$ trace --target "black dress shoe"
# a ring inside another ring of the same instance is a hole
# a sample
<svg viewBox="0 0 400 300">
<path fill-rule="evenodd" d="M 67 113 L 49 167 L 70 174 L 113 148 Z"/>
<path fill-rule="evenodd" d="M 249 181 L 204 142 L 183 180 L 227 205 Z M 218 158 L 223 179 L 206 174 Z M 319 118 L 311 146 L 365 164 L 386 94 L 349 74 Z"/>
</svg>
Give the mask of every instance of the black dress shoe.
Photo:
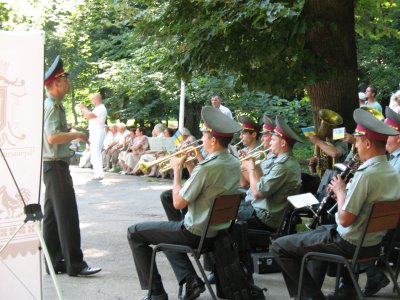
<svg viewBox="0 0 400 300">
<path fill-rule="evenodd" d="M 355 290 L 352 285 L 346 285 L 341 282 L 338 287 L 337 291 L 334 291 L 327 294 L 325 296 L 327 300 L 348 300 L 355 299 L 356 294 L 355 291 Z"/>
<path fill-rule="evenodd" d="M 367 282 L 365 287 L 362 291 L 362 292 L 365 297 L 369 297 L 374 295 L 375 294 L 380 290 L 385 287 L 390 283 L 390 281 L 386 276 L 385 274 L 378 270 L 378 271 L 373 277 L 369 278 L 367 276 Z"/>
<path fill-rule="evenodd" d="M 95 274 L 101 271 L 103 269 L 99 268 L 94 268 L 87 266 L 81 270 L 77 275 L 82 276 L 86 276 Z"/>
<path fill-rule="evenodd" d="M 57 264 L 54 268 L 55 275 L 56 274 L 65 274 L 66 272 L 66 265 L 64 260 L 63 260 L 58 263 Z M 50 274 L 49 270 L 46 264 L 46 271 L 49 276 Z"/>
<path fill-rule="evenodd" d="M 148 296 L 148 294 L 144 296 L 141 300 L 168 300 L 168 295 L 165 293 L 161 293 L 163 294 L 156 295 L 152 294 L 150 299 Z"/>
<path fill-rule="evenodd" d="M 193 281 L 189 282 L 186 283 L 186 289 L 185 294 L 183 298 L 183 300 L 192 300 L 197 299 L 200 295 L 202 293 L 205 291 L 205 285 L 203 281 L 199 278 L 197 276 Z"/>
<path fill-rule="evenodd" d="M 207 277 L 207 281 L 208 280 L 210 284 L 216 284 L 216 280 L 215 273 L 211 272 Z"/>
</svg>

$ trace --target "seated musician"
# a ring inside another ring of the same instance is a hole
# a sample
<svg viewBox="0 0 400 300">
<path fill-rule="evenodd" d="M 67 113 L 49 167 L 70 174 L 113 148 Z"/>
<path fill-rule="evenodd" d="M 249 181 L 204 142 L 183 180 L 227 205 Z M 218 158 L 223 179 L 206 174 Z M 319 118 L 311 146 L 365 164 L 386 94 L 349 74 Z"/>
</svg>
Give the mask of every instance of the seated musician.
<svg viewBox="0 0 400 300">
<path fill-rule="evenodd" d="M 342 255 L 346 257 L 352 257 L 361 233 L 361 229 L 366 220 L 368 207 L 373 201 L 388 200 L 396 200 L 400 198 L 400 190 L 392 187 L 400 185 L 400 175 L 390 165 L 385 154 L 385 146 L 388 136 L 400 134 L 396 131 L 377 119 L 367 112 L 361 109 L 356 109 L 354 113 L 354 119 L 357 124 L 356 133 L 356 145 L 360 159 L 364 162 L 355 173 L 351 182 L 346 186 L 338 174 L 330 183 L 329 189 L 336 196 L 338 207 L 336 215 L 336 224 L 319 226 L 316 230 L 308 231 L 279 238 L 272 243 L 272 251 L 276 261 L 281 267 L 290 297 L 296 297 L 302 258 L 307 252 L 314 251 Z M 326 271 L 327 263 L 323 262 L 313 262 L 305 271 L 303 288 L 304 296 L 313 299 L 326 299 L 321 290 Z M 360 253 L 361 257 L 376 255 L 380 250 L 380 243 L 385 232 L 374 234 L 367 234 L 364 245 Z M 328 299 L 350 299 L 354 291 L 347 271 L 343 276 L 343 280 L 338 292 L 327 295 Z"/>
<path fill-rule="evenodd" d="M 365 297 L 370 297 L 377 293 L 381 289 L 388 285 L 390 281 L 385 274 L 381 271 L 373 264 L 369 264 L 366 269 L 367 281 L 365 287 L 362 291 Z M 400 174 L 400 135 L 395 136 L 389 136 L 387 140 L 386 146 L 386 150 L 390 156 L 389 161 L 390 165 Z M 394 129 L 400 132 L 400 114 L 397 113 L 390 108 L 386 106 L 385 113 L 386 117 L 385 123 L 392 127 Z"/>
<path fill-rule="evenodd" d="M 142 289 L 152 288 L 152 300 L 164 300 L 168 298 L 163 286 L 160 275 L 154 267 L 153 284 L 150 288 L 148 282 L 152 249 L 150 245 L 156 245 L 160 243 L 173 243 L 197 247 L 202 230 L 213 200 L 218 196 L 236 193 L 239 186 L 240 174 L 240 164 L 237 158 L 228 152 L 227 148 L 235 132 L 239 131 L 241 127 L 238 123 L 211 107 L 204 107 L 201 114 L 207 128 L 203 129 L 203 145 L 209 154 L 206 159 L 195 167 L 191 176 L 182 187 L 181 174 L 185 158 L 172 157 L 170 162 L 174 172 L 173 185 L 173 204 L 176 210 L 187 207 L 188 211 L 185 216 L 184 220 L 163 222 L 148 222 L 136 224 L 128 228 L 128 239 Z M 196 299 L 205 289 L 204 283 L 197 275 L 187 254 L 166 252 L 167 257 L 180 284 L 186 283 L 186 291 L 183 299 Z M 209 230 L 209 235 L 205 242 L 210 243 L 217 234 L 218 230 L 226 229 L 227 227 L 215 229 L 212 225 Z M 174 220 L 175 216 L 168 216 L 169 220 Z M 147 295 L 142 299 L 148 299 Z"/>
<path fill-rule="evenodd" d="M 301 183 L 301 173 L 300 166 L 293 156 L 292 150 L 295 142 L 303 142 L 294 131 L 278 116 L 276 119 L 276 128 L 271 132 L 272 136 L 270 141 L 267 145 L 269 131 L 263 133 L 262 141 L 265 149 L 270 148 L 272 152 L 276 157 L 268 168 L 265 167 L 271 162 L 265 161 L 256 167 L 254 159 L 249 159 L 242 161 L 241 168 L 249 174 L 249 179 L 250 187 L 247 192 L 245 198 L 241 203 L 238 214 L 238 219 L 247 221 L 249 228 L 276 231 L 283 216 L 285 210 L 288 205 L 287 196 L 298 193 Z"/>
<path fill-rule="evenodd" d="M 247 154 L 252 153 L 255 149 L 261 145 L 258 139 L 259 135 L 259 132 L 261 128 L 258 124 L 249 118 L 245 116 L 239 116 L 239 121 L 242 125 L 242 128 L 240 132 L 240 139 L 244 147 L 238 151 L 238 158 L 244 158 Z M 249 184 L 248 180 L 242 175 L 240 183 L 240 188 L 248 188 Z"/>
</svg>

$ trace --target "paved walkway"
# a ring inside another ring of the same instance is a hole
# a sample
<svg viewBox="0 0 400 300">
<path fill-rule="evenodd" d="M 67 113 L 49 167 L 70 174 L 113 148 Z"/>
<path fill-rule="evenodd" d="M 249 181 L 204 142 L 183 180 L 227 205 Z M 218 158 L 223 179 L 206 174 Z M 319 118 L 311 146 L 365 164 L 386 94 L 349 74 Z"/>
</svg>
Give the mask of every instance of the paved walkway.
<svg viewBox="0 0 400 300">
<path fill-rule="evenodd" d="M 106 300 L 133 300 L 140 299 L 145 293 L 141 291 L 126 235 L 127 227 L 135 223 L 152 220 L 166 220 L 159 198 L 160 193 L 165 190 L 171 188 L 172 180 L 155 179 L 133 176 L 123 176 L 118 174 L 106 173 L 105 179 L 101 181 L 91 180 L 92 174 L 90 169 L 80 169 L 75 166 L 71 166 L 72 174 L 79 208 L 82 242 L 85 259 L 91 266 L 103 268 L 103 271 L 96 275 L 85 278 L 57 275 L 58 282 L 65 300 L 91 299 Z M 255 275 L 255 281 L 258 286 L 268 288 L 266 299 L 290 299 L 280 272 L 275 274 Z M 177 294 L 178 288 L 176 279 L 164 255 L 160 254 L 157 259 L 157 263 L 170 300 L 178 299 Z M 49 275 L 43 274 L 43 300 L 54 300 L 58 298 Z M 378 293 L 380 299 L 398 299 L 391 291 L 392 285 Z M 210 299 L 207 291 L 201 295 L 200 300 Z M 328 279 L 327 289 L 332 288 L 332 280 Z"/>
</svg>

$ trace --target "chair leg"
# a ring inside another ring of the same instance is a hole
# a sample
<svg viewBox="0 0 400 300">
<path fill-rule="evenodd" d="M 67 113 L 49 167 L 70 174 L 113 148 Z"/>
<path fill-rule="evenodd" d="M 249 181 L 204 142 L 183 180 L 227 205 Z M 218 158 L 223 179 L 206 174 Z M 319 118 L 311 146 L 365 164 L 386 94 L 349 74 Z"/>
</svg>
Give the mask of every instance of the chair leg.
<svg viewBox="0 0 400 300">
<path fill-rule="evenodd" d="M 217 300 L 217 298 L 208 280 L 204 270 L 199 260 L 195 254 L 194 257 L 194 258 L 197 264 L 198 268 L 199 269 L 205 283 L 213 300 Z"/>
<path fill-rule="evenodd" d="M 364 299 L 364 297 L 358 283 L 358 276 L 355 275 L 352 268 L 351 268 L 350 264 L 346 261 L 344 261 L 347 268 L 352 281 L 356 291 L 357 295 L 358 298 L 362 300 Z"/>
<path fill-rule="evenodd" d="M 392 281 L 394 286 L 393 289 L 393 293 L 396 290 L 400 298 L 400 288 L 397 282 L 397 278 L 393 273 L 387 260 L 386 259 L 382 260 L 384 261 L 385 267 Z"/>
<path fill-rule="evenodd" d="M 302 287 L 303 285 L 304 269 L 306 267 L 307 261 L 308 263 L 307 257 L 306 257 L 302 259 L 301 268 L 299 279 L 298 287 L 297 298 L 297 299 L 301 299 Z"/>
<path fill-rule="evenodd" d="M 398 253 L 395 269 L 395 281 L 397 282 L 398 277 L 400 269 L 400 247 L 398 250 L 397 248 L 395 249 L 399 252 Z M 393 287 L 393 292 L 395 291 L 395 287 Z"/>
<path fill-rule="evenodd" d="M 148 292 L 148 299 L 151 299 L 152 291 L 152 289 L 153 273 L 154 267 L 156 256 L 157 250 L 158 249 L 154 248 L 153 249 L 151 260 L 151 264 L 149 274 Z"/>
<path fill-rule="evenodd" d="M 341 263 L 337 263 L 336 278 L 335 283 L 335 287 L 334 291 L 337 292 L 339 287 L 341 275 L 342 275 L 343 265 Z"/>
</svg>

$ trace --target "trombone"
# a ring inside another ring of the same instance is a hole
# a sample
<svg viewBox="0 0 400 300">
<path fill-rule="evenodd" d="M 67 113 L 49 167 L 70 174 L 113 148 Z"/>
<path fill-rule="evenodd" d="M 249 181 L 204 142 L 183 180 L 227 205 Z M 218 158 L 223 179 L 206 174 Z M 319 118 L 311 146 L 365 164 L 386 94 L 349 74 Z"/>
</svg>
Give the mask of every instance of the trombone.
<svg viewBox="0 0 400 300">
<path fill-rule="evenodd" d="M 239 160 L 241 163 L 246 160 L 255 158 L 255 163 L 254 161 L 255 166 L 259 166 L 262 162 L 266 160 L 269 152 L 271 149 L 272 148 L 267 148 L 269 149 L 254 151 L 256 152 L 251 151 L 252 153 L 244 157 Z M 261 146 L 259 146 L 252 150 L 254 150 L 259 147 Z"/>
<path fill-rule="evenodd" d="M 158 165 L 160 168 L 160 172 L 164 172 L 169 170 L 171 167 L 169 163 L 172 157 L 177 156 L 189 155 L 191 153 L 196 154 L 197 149 L 198 149 L 204 145 L 199 145 L 195 147 L 193 146 L 187 147 L 184 149 L 171 154 L 160 158 L 154 161 L 148 162 L 142 162 L 139 167 L 141 171 L 145 174 L 147 174 L 152 167 Z M 185 161 L 187 162 L 196 159 L 196 157 L 195 156 L 191 156 Z"/>
</svg>

